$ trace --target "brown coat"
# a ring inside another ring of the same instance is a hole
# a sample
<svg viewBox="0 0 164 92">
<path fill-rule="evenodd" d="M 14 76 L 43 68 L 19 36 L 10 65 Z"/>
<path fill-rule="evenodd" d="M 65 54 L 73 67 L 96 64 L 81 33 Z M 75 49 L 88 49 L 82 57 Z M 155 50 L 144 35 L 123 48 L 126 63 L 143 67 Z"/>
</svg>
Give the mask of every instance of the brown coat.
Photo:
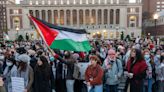
<svg viewBox="0 0 164 92">
<path fill-rule="evenodd" d="M 98 85 L 102 84 L 103 72 L 103 70 L 100 65 L 97 64 L 94 68 L 92 65 L 88 66 L 88 67 L 85 73 L 85 79 L 88 83 L 89 81 L 91 85 Z M 90 80 L 91 79 L 93 80 Z"/>
</svg>

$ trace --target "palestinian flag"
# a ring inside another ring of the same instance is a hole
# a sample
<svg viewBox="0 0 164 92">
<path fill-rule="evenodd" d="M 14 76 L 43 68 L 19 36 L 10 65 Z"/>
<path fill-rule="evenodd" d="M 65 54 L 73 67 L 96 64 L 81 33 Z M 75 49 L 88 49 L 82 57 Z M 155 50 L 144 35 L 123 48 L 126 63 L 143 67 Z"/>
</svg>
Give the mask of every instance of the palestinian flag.
<svg viewBox="0 0 164 92">
<path fill-rule="evenodd" d="M 50 46 L 51 49 L 69 50 L 72 51 L 81 51 L 85 52 L 91 50 L 91 47 L 88 40 L 86 36 L 87 33 L 86 30 L 82 29 L 74 29 L 62 27 L 54 25 L 39 19 L 32 16 L 29 16 L 29 17 L 40 34 L 45 42 L 46 42 L 47 45 Z"/>
</svg>

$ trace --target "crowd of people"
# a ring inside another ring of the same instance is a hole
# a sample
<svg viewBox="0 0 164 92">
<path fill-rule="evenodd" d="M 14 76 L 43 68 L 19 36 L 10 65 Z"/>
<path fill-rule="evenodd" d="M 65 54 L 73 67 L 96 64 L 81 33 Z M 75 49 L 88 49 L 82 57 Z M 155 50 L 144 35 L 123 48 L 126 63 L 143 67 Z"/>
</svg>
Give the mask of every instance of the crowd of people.
<svg viewBox="0 0 164 92">
<path fill-rule="evenodd" d="M 42 41 L 32 41 L 16 42 L 18 41 L 10 42 L 5 42 L 1 43 L 0 52 L 0 92 L 13 92 L 12 85 L 11 77 L 19 77 L 24 79 L 24 92 L 164 92 L 164 46 L 151 39 L 146 38 L 144 39 L 138 38 L 132 41 L 116 40 L 94 40 L 90 41 L 91 47 L 92 45 L 92 50 L 88 52 L 67 51 L 61 50 L 55 50 L 51 51 Z M 122 79 L 126 80 L 125 87 L 121 91 L 117 88 L 121 80 Z"/>
</svg>

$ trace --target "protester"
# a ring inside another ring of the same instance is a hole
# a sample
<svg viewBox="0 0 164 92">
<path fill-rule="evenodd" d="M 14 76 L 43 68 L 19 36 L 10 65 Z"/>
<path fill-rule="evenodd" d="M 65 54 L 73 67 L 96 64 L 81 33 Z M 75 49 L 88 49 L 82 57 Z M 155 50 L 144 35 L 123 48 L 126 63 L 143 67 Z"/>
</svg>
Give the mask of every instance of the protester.
<svg viewBox="0 0 164 92">
<path fill-rule="evenodd" d="M 7 67 L 6 65 L 5 69 L 3 73 L 3 77 L 5 86 L 7 92 L 13 92 L 12 89 L 11 77 L 16 77 L 17 75 L 16 76 L 17 72 L 17 68 L 15 64 L 16 64 L 15 59 L 13 58 L 8 58 L 7 60 L 6 58 L 6 63 Z"/>
<path fill-rule="evenodd" d="M 120 79 L 123 72 L 122 64 L 120 60 L 116 58 L 116 52 L 114 50 L 110 49 L 108 52 L 108 55 L 104 62 L 103 67 L 105 71 L 105 80 L 106 88 L 106 92 L 118 92 L 118 89 L 117 88 L 120 81 L 118 80 Z"/>
<path fill-rule="evenodd" d="M 52 89 L 51 85 L 52 87 L 54 83 L 51 82 L 55 82 L 54 79 L 54 78 L 51 67 L 50 66 L 48 63 L 48 61 L 45 56 L 40 56 L 37 62 L 37 66 L 35 67 L 34 74 L 35 74 L 34 77 L 34 92 L 50 92 L 52 91 L 51 87 Z"/>
<path fill-rule="evenodd" d="M 18 64 L 18 68 L 17 77 L 25 78 L 24 79 L 24 80 L 25 86 L 24 84 L 25 88 L 25 92 L 31 92 L 32 90 L 32 85 L 34 78 L 34 74 L 33 70 L 29 64 L 28 63 L 30 62 L 30 58 L 27 54 L 23 54 L 18 56 L 18 62 L 17 60 Z"/>
<path fill-rule="evenodd" d="M 158 78 L 159 82 L 158 80 L 158 90 L 157 88 L 158 91 L 156 92 L 164 92 L 164 53 L 161 57 L 161 61 L 159 66 L 157 67 L 156 71 Z"/>
<path fill-rule="evenodd" d="M 102 80 L 103 76 L 103 70 L 99 64 L 100 63 L 101 63 L 100 59 L 95 55 L 91 56 L 90 59 L 91 65 L 89 66 L 88 67 L 85 73 L 85 77 L 86 83 L 88 87 L 89 92 L 103 92 L 103 84 Z"/>
<path fill-rule="evenodd" d="M 146 71 L 146 78 L 144 84 L 144 92 L 152 92 L 153 76 L 152 73 L 153 75 L 153 69 L 154 71 L 153 67 L 154 69 L 154 64 L 152 60 L 153 60 L 150 54 L 150 51 L 147 49 L 145 49 L 144 56 L 144 58 L 148 67 Z M 147 91 L 146 89 L 147 87 Z"/>
<path fill-rule="evenodd" d="M 144 60 L 143 56 L 141 52 L 141 50 L 137 49 L 132 49 L 131 52 L 130 58 L 128 62 L 127 63 L 127 67 L 126 65 L 127 72 L 125 72 L 125 74 L 128 78 L 126 82 L 125 92 L 143 92 L 143 82 L 144 84 L 143 79 L 144 79 L 146 75 L 146 71 L 147 67 L 146 62 Z"/>
</svg>

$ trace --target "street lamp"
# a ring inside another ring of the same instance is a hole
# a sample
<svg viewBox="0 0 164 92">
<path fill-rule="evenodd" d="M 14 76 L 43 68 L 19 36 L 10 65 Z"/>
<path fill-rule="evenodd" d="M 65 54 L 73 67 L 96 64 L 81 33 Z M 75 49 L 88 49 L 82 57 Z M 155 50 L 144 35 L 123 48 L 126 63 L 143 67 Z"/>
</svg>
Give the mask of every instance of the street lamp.
<svg viewBox="0 0 164 92">
<path fill-rule="evenodd" d="M 17 34 L 17 38 L 18 36 L 18 31 L 20 30 L 18 26 L 16 28 Z"/>
<path fill-rule="evenodd" d="M 157 25 L 157 21 L 159 17 L 159 16 L 156 12 L 153 17 L 155 22 L 155 29 L 156 33 L 155 37 L 157 34 L 157 30 L 156 29 Z"/>
</svg>

